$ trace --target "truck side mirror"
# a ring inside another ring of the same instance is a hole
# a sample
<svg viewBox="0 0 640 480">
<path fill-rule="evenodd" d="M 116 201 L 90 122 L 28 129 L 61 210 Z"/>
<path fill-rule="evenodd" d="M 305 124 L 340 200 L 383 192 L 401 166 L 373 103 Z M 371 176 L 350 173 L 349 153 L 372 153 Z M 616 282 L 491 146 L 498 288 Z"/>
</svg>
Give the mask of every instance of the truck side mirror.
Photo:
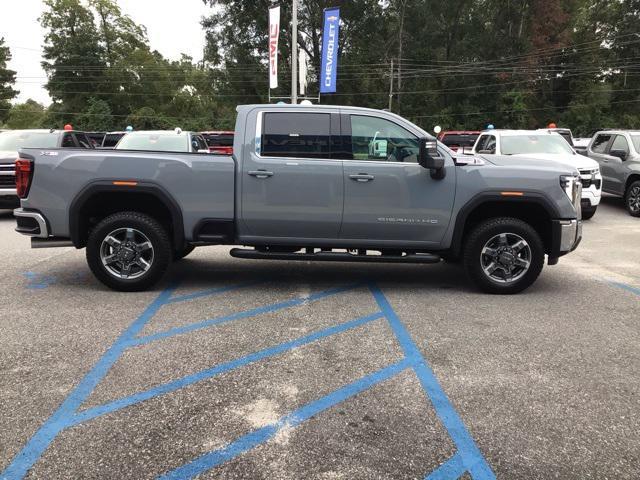
<svg viewBox="0 0 640 480">
<path fill-rule="evenodd" d="M 444 157 L 439 154 L 437 147 L 437 141 L 429 138 L 422 138 L 420 141 L 420 148 L 418 158 L 418 163 L 424 168 L 430 170 L 431 176 L 434 179 L 443 179 L 445 175 L 444 163 L 445 163 Z"/>
</svg>

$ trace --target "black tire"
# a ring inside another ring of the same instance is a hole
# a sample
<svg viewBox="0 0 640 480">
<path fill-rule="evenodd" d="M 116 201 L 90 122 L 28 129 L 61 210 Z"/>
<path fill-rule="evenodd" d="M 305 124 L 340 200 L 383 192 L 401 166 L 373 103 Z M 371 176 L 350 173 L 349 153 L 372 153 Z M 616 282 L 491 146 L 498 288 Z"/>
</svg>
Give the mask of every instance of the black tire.
<svg viewBox="0 0 640 480">
<path fill-rule="evenodd" d="M 190 245 L 189 245 L 178 251 L 174 251 L 173 256 L 173 261 L 178 261 L 184 258 L 190 254 L 195 248 L 194 246 Z"/>
<path fill-rule="evenodd" d="M 463 253 L 463 260 L 466 272 L 471 280 L 484 292 L 494 294 L 514 294 L 523 291 L 535 282 L 543 268 L 545 255 L 543 243 L 539 235 L 531 225 L 519 219 L 507 217 L 488 219 L 476 226 L 466 238 Z M 526 270 L 523 266 L 521 276 L 510 281 L 495 279 L 486 273 L 481 262 L 488 257 L 483 257 L 482 251 L 489 242 L 502 234 L 507 234 L 514 237 L 518 236 L 526 242 L 529 265 Z"/>
<path fill-rule="evenodd" d="M 165 274 L 172 260 L 172 247 L 166 231 L 159 222 L 147 215 L 136 212 L 119 212 L 104 219 L 91 231 L 87 243 L 86 256 L 89 267 L 98 280 L 108 287 L 118 291 L 143 291 L 155 285 Z M 147 271 L 136 278 L 120 278 L 111 273 L 103 263 L 101 253 L 103 242 L 110 234 L 119 229 L 134 229 L 143 234 L 148 240 L 152 247 L 153 256 Z"/>
<path fill-rule="evenodd" d="M 597 210 L 597 206 L 593 208 L 583 208 L 582 211 L 582 220 L 588 220 L 592 218 L 595 214 Z"/>
<path fill-rule="evenodd" d="M 640 181 L 635 181 L 630 184 L 625 193 L 625 206 L 629 214 L 634 217 L 640 217 Z"/>
</svg>

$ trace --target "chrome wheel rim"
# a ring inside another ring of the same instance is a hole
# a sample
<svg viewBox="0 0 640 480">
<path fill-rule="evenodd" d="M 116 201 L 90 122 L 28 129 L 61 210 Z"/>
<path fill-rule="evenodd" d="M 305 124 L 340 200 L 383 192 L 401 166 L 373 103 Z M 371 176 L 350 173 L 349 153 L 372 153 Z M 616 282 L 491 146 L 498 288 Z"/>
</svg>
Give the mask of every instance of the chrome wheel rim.
<svg viewBox="0 0 640 480">
<path fill-rule="evenodd" d="M 481 266 L 485 274 L 493 281 L 504 284 L 516 282 L 524 276 L 530 268 L 532 257 L 532 252 L 530 246 L 523 237 L 513 233 L 502 233 L 493 237 L 487 241 L 481 251 L 480 260 Z"/>
<path fill-rule="evenodd" d="M 634 213 L 640 213 L 640 186 L 636 186 L 630 190 L 627 198 L 627 202 L 629 210 Z"/>
<path fill-rule="evenodd" d="M 100 251 L 100 257 L 103 265 L 107 272 L 118 279 L 135 279 L 145 275 L 152 265 L 154 260 L 154 250 L 150 241 L 147 236 L 138 230 L 131 228 L 119 228 L 107 234 L 101 244 Z"/>
</svg>

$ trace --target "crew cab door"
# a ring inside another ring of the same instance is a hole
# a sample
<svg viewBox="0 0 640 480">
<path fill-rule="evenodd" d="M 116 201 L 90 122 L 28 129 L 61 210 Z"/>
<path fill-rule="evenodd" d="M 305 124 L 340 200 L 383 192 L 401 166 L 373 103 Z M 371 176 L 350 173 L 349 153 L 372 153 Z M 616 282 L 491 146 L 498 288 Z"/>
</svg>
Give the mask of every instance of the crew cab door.
<svg viewBox="0 0 640 480">
<path fill-rule="evenodd" d="M 328 239 L 337 239 L 341 220 L 344 194 L 342 161 L 332 158 L 331 145 L 332 130 L 337 134 L 339 130 L 339 116 L 316 107 L 311 111 L 295 111 L 291 108 L 258 112 L 255 145 L 243 158 L 241 177 L 241 204 L 242 222 L 247 235 L 254 237 Z"/>
<path fill-rule="evenodd" d="M 341 115 L 342 133 L 348 155 L 344 162 L 344 174 L 345 192 L 343 221 L 340 235 L 341 239 L 362 239 L 364 244 L 388 244 L 396 248 L 404 244 L 419 243 L 425 246 L 436 246 L 440 244 L 449 223 L 455 195 L 455 169 L 451 157 L 447 156 L 445 179 L 433 180 L 429 172 L 417 163 L 419 148 L 418 135 L 401 126 L 391 118 L 355 113 Z"/>
</svg>

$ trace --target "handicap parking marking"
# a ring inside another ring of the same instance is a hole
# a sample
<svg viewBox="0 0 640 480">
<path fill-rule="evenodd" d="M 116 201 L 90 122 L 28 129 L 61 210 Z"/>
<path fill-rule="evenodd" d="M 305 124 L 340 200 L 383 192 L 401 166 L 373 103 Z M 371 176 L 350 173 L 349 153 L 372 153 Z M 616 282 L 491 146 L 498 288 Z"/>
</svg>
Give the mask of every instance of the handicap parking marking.
<svg viewBox="0 0 640 480">
<path fill-rule="evenodd" d="M 253 431 L 230 443 L 224 448 L 207 453 L 165 474 L 162 478 L 191 478 L 270 440 L 283 428 L 294 428 L 314 416 L 409 369 L 413 370 L 438 417 L 457 449 L 453 456 L 425 478 L 458 478 L 465 473 L 478 480 L 494 479 L 495 476 L 416 345 L 380 288 L 373 284 L 366 284 L 380 311 L 276 345 L 119 399 L 84 410 L 79 409 L 117 361 L 127 349 L 173 336 L 189 333 L 224 323 L 306 304 L 366 286 L 359 284 L 337 287 L 221 317 L 210 319 L 147 336 L 139 336 L 143 329 L 164 305 L 210 296 L 219 295 L 246 287 L 247 284 L 215 288 L 178 296 L 174 295 L 176 284 L 164 290 L 120 336 L 59 407 L 30 439 L 1 475 L 1 479 L 21 479 L 26 475 L 58 435 L 67 428 L 174 391 L 215 376 L 361 326 L 382 318 L 386 319 L 405 356 L 401 360 L 344 386 L 285 415 L 274 423 Z"/>
<path fill-rule="evenodd" d="M 634 294 L 640 296 L 640 288 L 624 283 L 613 281 L 611 281 L 607 282 L 611 285 L 620 289 L 626 290 L 626 291 Z"/>
</svg>

